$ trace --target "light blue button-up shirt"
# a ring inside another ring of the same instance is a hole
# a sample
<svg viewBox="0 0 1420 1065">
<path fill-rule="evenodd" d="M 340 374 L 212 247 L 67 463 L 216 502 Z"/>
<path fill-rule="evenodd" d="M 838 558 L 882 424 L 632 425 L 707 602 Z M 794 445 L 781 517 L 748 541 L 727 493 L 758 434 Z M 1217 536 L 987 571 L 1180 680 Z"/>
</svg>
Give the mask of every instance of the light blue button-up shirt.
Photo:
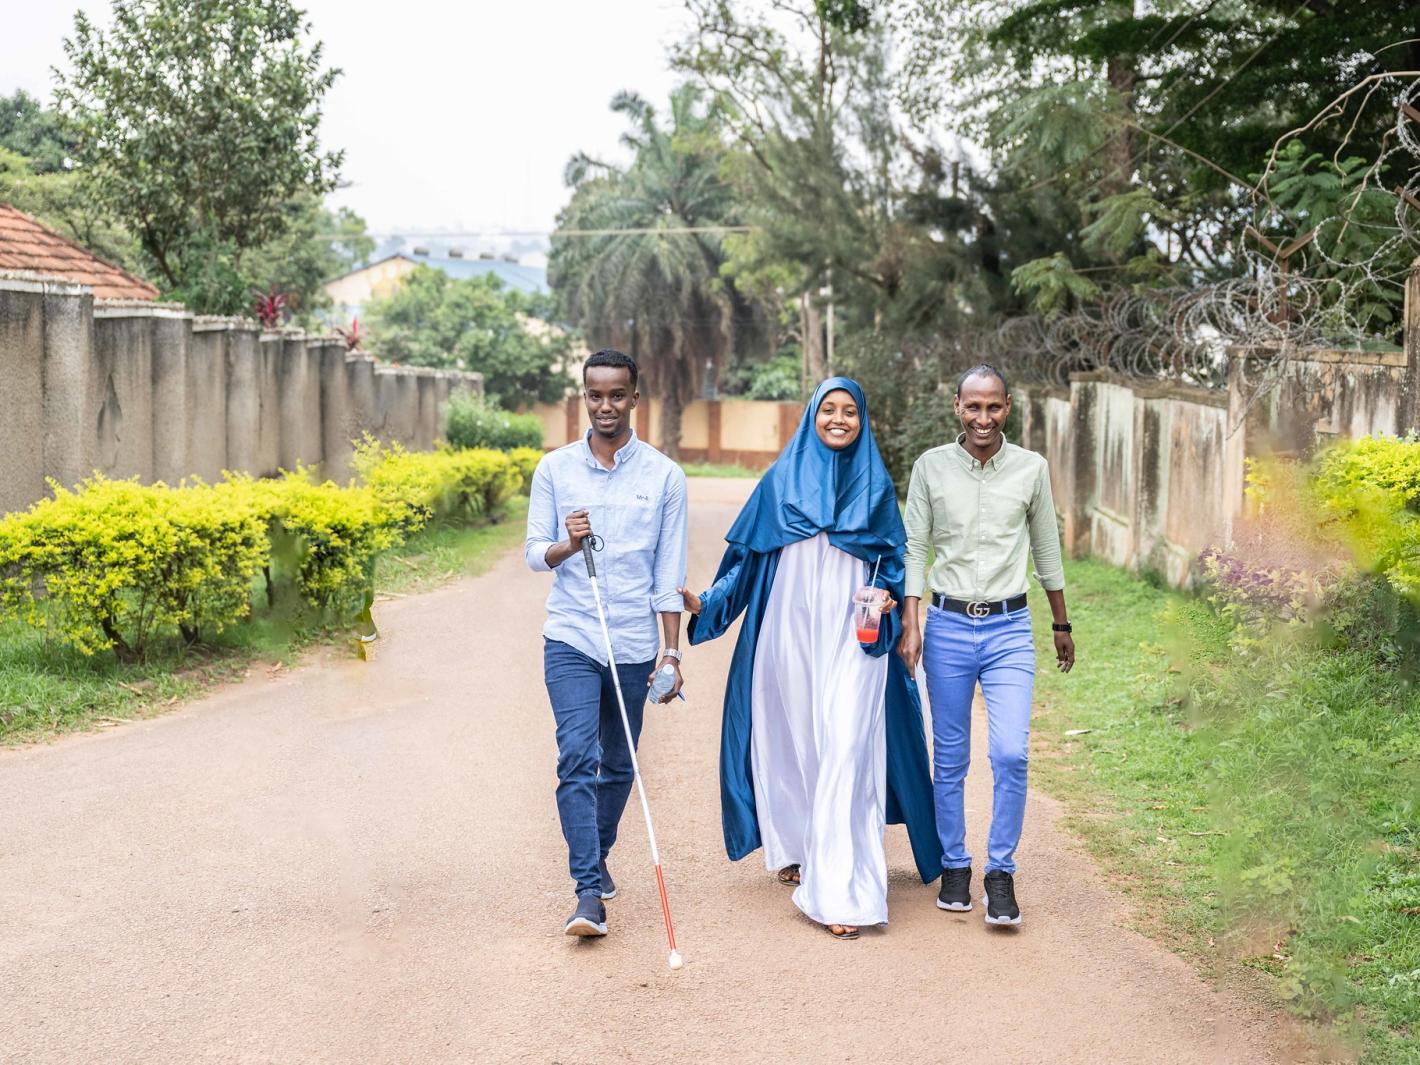
<svg viewBox="0 0 1420 1065">
<path fill-rule="evenodd" d="M 542 457 L 531 483 L 525 555 L 528 566 L 535 571 L 551 571 L 545 557 L 550 547 L 566 538 L 565 518 L 577 510 L 587 510 L 593 533 L 602 538 L 603 548 L 594 557 L 614 652 L 619 665 L 655 660 L 660 643 L 656 614 L 683 610 L 683 599 L 678 589 L 685 581 L 688 537 L 685 475 L 678 465 L 634 435 L 615 455 L 612 469 L 607 469 L 592 455 L 588 435 Z M 564 642 L 604 665 L 606 653 L 584 559 L 579 552 L 556 567 L 543 632 L 547 639 Z"/>
</svg>

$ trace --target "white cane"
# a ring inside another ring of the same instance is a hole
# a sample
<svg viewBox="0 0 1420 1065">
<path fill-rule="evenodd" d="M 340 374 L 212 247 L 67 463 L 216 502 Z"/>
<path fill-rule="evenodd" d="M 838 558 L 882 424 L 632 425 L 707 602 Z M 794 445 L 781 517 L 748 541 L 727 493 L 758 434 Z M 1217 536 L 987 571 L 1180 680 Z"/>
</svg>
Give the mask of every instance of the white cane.
<svg viewBox="0 0 1420 1065">
<path fill-rule="evenodd" d="M 596 608 L 632 765 L 634 778 L 644 816 L 669 948 L 668 963 L 672 970 L 681 969 L 683 962 L 676 945 L 672 921 L 652 818 L 637 760 L 635 745 L 618 676 L 611 640 L 603 608 L 593 556 L 593 535 L 582 539 L 582 552 L 593 591 Z"/>
</svg>

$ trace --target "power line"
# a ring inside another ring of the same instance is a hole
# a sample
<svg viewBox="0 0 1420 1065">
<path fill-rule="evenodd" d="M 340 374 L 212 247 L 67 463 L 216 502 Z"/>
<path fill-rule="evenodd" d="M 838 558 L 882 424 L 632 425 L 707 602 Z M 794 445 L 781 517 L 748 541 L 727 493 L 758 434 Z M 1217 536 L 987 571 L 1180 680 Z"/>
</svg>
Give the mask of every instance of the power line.
<svg viewBox="0 0 1420 1065">
<path fill-rule="evenodd" d="M 614 229 L 559 229 L 551 230 L 413 231 L 407 230 L 383 232 L 371 232 L 367 235 L 374 238 L 386 238 L 395 237 L 436 239 L 462 237 L 575 237 L 648 234 L 663 235 L 754 232 L 761 227 L 746 225 L 707 225 L 668 228 L 662 227 L 634 227 Z M 330 239 L 351 239 L 349 234 L 325 235 Z"/>
</svg>

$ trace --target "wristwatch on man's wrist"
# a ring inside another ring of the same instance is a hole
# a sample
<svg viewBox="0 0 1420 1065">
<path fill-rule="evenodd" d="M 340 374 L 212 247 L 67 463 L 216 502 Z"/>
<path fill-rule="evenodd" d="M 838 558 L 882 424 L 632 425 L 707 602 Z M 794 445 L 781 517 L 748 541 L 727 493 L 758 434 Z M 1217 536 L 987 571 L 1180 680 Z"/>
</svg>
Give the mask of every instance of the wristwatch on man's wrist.
<svg viewBox="0 0 1420 1065">
<path fill-rule="evenodd" d="M 671 648 L 663 648 L 660 652 L 660 659 L 670 658 L 674 659 L 677 663 L 683 661 L 683 653 L 677 649 Z"/>
<path fill-rule="evenodd" d="M 1073 632 L 1072 626 L 1068 621 L 1063 623 L 1052 623 L 1052 629 L 1054 632 L 1071 633 Z"/>
</svg>

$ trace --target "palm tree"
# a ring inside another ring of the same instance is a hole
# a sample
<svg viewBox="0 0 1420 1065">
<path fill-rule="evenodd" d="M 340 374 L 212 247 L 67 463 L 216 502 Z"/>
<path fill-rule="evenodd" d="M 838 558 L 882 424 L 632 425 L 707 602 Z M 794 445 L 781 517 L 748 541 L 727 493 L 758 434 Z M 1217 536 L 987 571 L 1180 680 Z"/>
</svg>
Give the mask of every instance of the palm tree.
<svg viewBox="0 0 1420 1065">
<path fill-rule="evenodd" d="M 622 93 L 613 100 L 612 109 L 628 118 L 630 127 L 621 140 L 634 154 L 630 166 L 619 168 L 579 155 L 569 162 L 566 176 L 574 196 L 559 216 L 559 230 L 598 231 L 596 236 L 553 236 L 548 277 L 566 315 L 594 344 L 623 348 L 645 368 L 648 390 L 662 401 L 662 444 L 672 458 L 678 455 L 683 407 L 696 397 L 706 373 L 713 380 L 734 346 L 739 328 L 753 317 L 748 304 L 718 272 L 725 257 L 719 233 L 701 231 L 702 227 L 733 224 L 734 210 L 730 189 L 720 177 L 722 110 L 718 101 L 705 101 L 698 88 L 686 84 L 672 93 L 669 129 L 660 126 L 653 108 L 636 94 Z"/>
</svg>

